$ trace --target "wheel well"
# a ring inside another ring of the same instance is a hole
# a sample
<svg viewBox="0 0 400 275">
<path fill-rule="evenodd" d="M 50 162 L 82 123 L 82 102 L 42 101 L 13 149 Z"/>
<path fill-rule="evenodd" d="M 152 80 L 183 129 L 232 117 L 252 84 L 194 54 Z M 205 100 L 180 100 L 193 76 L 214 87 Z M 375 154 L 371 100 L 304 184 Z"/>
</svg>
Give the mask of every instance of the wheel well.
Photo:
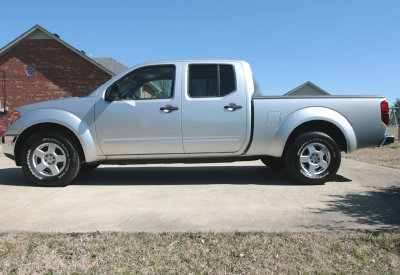
<svg viewBox="0 0 400 275">
<path fill-rule="evenodd" d="M 77 145 L 80 156 L 83 161 L 85 161 L 85 157 L 83 151 L 82 146 L 79 140 L 73 132 L 69 129 L 64 126 L 58 124 L 52 123 L 40 123 L 42 124 L 37 124 L 30 127 L 24 130 L 20 136 L 18 137 L 17 142 L 15 148 L 15 157 L 16 165 L 19 166 L 21 165 L 21 154 L 22 148 L 26 140 L 31 136 L 36 133 L 46 131 L 55 131 L 60 132 L 66 135 Z"/>
<path fill-rule="evenodd" d="M 332 123 L 326 121 L 318 120 L 310 121 L 302 124 L 295 128 L 290 135 L 286 142 L 284 153 L 286 150 L 287 146 L 293 142 L 296 137 L 303 133 L 313 131 L 317 131 L 325 133 L 331 137 L 337 144 L 341 151 L 347 152 L 347 143 L 345 137 L 342 132 L 337 126 Z"/>
</svg>

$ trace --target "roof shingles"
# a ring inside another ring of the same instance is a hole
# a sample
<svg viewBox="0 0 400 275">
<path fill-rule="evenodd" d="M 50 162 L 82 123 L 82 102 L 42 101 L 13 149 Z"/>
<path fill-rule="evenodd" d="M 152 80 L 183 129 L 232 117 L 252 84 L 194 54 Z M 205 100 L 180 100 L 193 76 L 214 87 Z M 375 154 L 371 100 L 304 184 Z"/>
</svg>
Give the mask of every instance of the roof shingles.
<svg viewBox="0 0 400 275">
<path fill-rule="evenodd" d="M 127 69 L 128 67 L 112 58 L 92 58 L 93 60 L 101 65 L 107 69 L 115 74 L 117 74 Z"/>
</svg>

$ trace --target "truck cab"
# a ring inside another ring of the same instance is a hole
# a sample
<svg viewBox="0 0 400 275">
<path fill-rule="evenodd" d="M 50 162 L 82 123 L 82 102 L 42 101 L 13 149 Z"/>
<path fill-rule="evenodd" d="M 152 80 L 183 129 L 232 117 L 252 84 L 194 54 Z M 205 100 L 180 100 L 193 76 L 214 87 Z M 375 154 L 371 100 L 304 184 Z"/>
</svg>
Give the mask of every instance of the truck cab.
<svg viewBox="0 0 400 275">
<path fill-rule="evenodd" d="M 102 152 L 110 158 L 134 158 L 143 155 L 163 154 L 167 157 L 196 154 L 201 155 L 240 155 L 243 151 L 250 136 L 251 120 L 250 108 L 251 96 L 245 77 L 244 69 L 248 64 L 241 62 L 186 62 L 175 62 L 143 64 L 109 84 L 107 89 L 98 92 L 95 107 L 97 138 Z"/>
</svg>

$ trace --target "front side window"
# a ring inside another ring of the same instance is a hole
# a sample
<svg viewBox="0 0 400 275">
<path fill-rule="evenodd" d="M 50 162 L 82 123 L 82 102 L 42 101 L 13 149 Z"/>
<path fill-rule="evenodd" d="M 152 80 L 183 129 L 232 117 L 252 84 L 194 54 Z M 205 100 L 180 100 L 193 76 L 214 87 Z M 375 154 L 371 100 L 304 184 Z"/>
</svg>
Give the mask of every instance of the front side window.
<svg viewBox="0 0 400 275">
<path fill-rule="evenodd" d="M 161 65 L 159 66 L 152 66 L 141 68 L 130 73 L 116 82 L 118 86 L 120 94 L 119 99 L 135 99 L 133 100 L 142 99 L 167 99 L 172 97 L 173 93 L 175 73 L 175 65 Z"/>
<path fill-rule="evenodd" d="M 232 65 L 209 65 L 198 64 L 194 65 L 189 65 L 189 97 L 222 97 L 231 93 L 236 89 L 234 70 Z"/>
</svg>

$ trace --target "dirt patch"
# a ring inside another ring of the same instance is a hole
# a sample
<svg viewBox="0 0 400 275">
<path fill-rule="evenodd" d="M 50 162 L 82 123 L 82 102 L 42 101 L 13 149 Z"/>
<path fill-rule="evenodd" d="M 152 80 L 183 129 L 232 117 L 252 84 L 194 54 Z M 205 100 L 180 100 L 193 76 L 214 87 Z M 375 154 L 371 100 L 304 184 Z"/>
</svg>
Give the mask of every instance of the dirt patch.
<svg viewBox="0 0 400 275">
<path fill-rule="evenodd" d="M 349 154 L 344 154 L 343 157 L 356 160 L 378 165 L 398 169 L 400 169 L 400 143 L 398 137 L 397 127 L 388 127 L 388 134 L 395 136 L 395 142 L 389 146 L 385 146 L 381 148 L 377 147 L 373 148 L 369 148 L 357 150 Z"/>
</svg>

